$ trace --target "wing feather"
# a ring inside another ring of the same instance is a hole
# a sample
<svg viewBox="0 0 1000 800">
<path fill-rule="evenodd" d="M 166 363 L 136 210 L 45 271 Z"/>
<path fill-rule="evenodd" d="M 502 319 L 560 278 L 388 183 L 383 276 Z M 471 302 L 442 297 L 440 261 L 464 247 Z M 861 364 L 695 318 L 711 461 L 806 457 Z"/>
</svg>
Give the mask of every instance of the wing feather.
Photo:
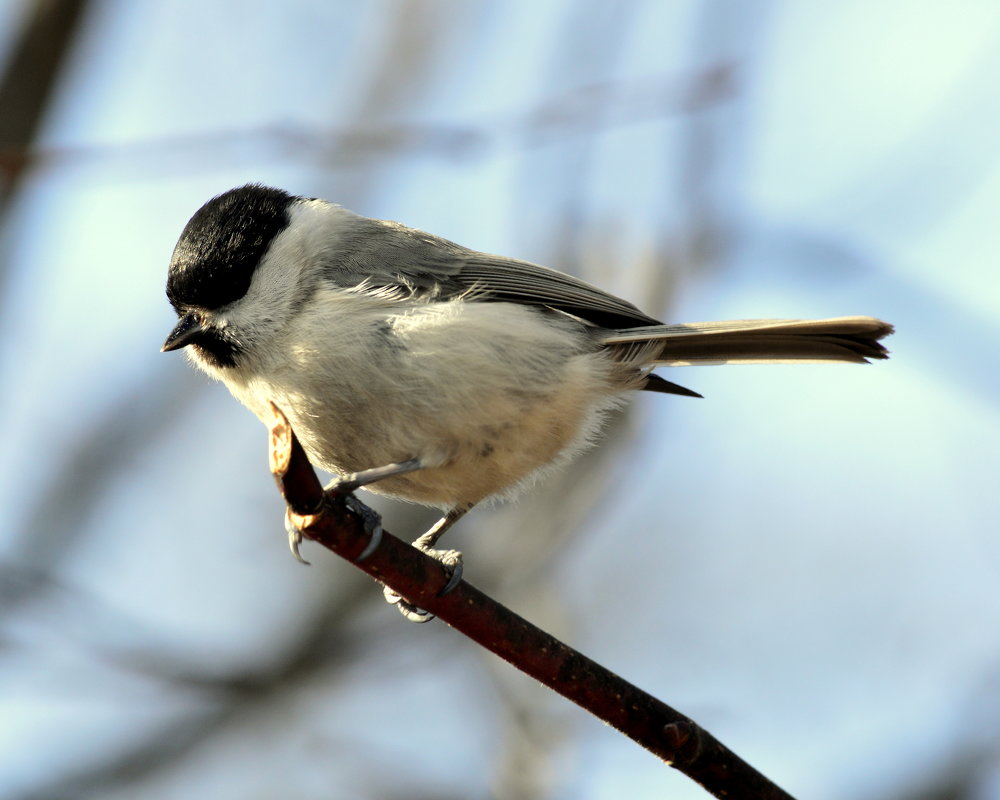
<svg viewBox="0 0 1000 800">
<path fill-rule="evenodd" d="M 655 325 L 660 323 L 628 302 L 565 273 L 532 263 L 471 250 L 448 240 L 392 222 L 370 220 L 374 225 L 361 226 L 350 240 L 342 242 L 330 265 L 340 280 L 368 279 L 372 286 L 397 285 L 442 296 L 473 295 L 478 299 L 515 302 L 546 307 L 569 313 L 600 326 L 614 328 Z"/>
</svg>

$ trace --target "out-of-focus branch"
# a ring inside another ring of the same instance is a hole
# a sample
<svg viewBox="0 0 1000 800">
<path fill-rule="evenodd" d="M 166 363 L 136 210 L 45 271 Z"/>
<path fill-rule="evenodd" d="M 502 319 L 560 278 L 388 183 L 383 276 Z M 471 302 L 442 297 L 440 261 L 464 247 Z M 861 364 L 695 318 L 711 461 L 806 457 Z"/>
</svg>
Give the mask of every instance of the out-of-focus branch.
<svg viewBox="0 0 1000 800">
<path fill-rule="evenodd" d="M 267 707 L 283 707 L 286 696 L 313 680 L 356 660 L 371 641 L 350 633 L 344 622 L 355 614 L 362 600 L 358 593 L 337 593 L 336 602 L 318 602 L 292 646 L 272 650 L 264 662 L 250 661 L 220 672 L 212 667 L 198 666 L 165 647 L 110 648 L 88 644 L 92 655 L 114 668 L 158 681 L 162 690 L 178 697 L 196 692 L 205 703 L 180 717 L 152 723 L 145 732 L 137 732 L 106 758 L 87 760 L 76 767 L 52 771 L 44 781 L 25 790 L 4 794 L 5 800 L 53 800 L 57 798 L 101 798 L 109 796 L 142 796 L 144 783 L 166 775 L 231 730 L 246 727 L 248 718 L 257 726 Z M 75 592 L 71 599 L 62 598 L 62 606 L 72 606 L 71 618 L 82 606 L 89 614 L 87 624 L 69 620 L 74 632 L 93 629 L 96 598 Z M 98 609 L 96 616 L 115 625 L 134 626 L 134 620 L 108 609 Z"/>
<path fill-rule="evenodd" d="M 792 800 L 790 796 L 728 749 L 695 722 L 526 621 L 464 581 L 446 595 L 438 595 L 449 581 L 440 563 L 385 531 L 375 544 L 368 520 L 348 507 L 348 496 L 325 492 L 285 416 L 273 405 L 274 419 L 271 430 L 270 466 L 293 520 L 304 535 L 330 549 L 416 605 L 428 611 L 528 675 L 586 709 L 698 783 L 716 797 L 762 800 Z"/>
<path fill-rule="evenodd" d="M 88 4 L 87 0 L 38 0 L 32 4 L 31 15 L 13 45 L 11 54 L 0 80 L 0 153 L 27 152 L 41 126 L 62 69 Z M 23 178 L 25 168 L 31 165 L 31 160 L 3 158 L 0 174 L 0 218 L 4 215 Z M 4 261 L 0 260 L 0 288 L 6 273 Z"/>
<path fill-rule="evenodd" d="M 58 571 L 63 559 L 71 559 L 90 530 L 88 525 L 100 504 L 107 496 L 102 490 L 132 463 L 132 455 L 149 446 L 156 436 L 170 430 L 181 414 L 197 400 L 202 384 L 187 378 L 179 380 L 171 373 L 165 372 L 123 389 L 107 406 L 88 415 L 84 428 L 64 441 L 58 459 L 44 478 L 38 479 L 31 493 L 24 496 L 21 507 L 7 511 L 9 564 L 0 565 L 0 619 L 7 618 L 42 592 L 56 588 L 50 577 Z"/>
<path fill-rule="evenodd" d="M 470 124 L 423 124 L 403 123 L 329 130 L 275 125 L 124 143 L 72 146 L 32 149 L 0 141 L 0 174 L 13 175 L 28 167 L 48 167 L 92 161 L 135 159 L 155 169 L 165 157 L 201 151 L 212 156 L 231 150 L 234 145 L 258 144 L 274 148 L 277 155 L 301 157 L 303 153 L 329 166 L 345 165 L 357 169 L 366 162 L 384 159 L 387 153 L 407 153 L 451 160 L 477 157 L 501 147 L 532 148 L 576 137 L 587 137 L 606 130 L 705 108 L 726 101 L 734 94 L 737 68 L 729 64 L 713 66 L 680 82 L 657 77 L 621 83 L 613 82 L 590 85 L 551 99 L 528 111 L 509 113 Z"/>
<path fill-rule="evenodd" d="M 0 81 L 0 145 L 6 148 L 25 147 L 33 140 L 42 120 L 76 31 L 87 5 L 86 0 L 38 0 L 32 4 L 31 15 L 14 44 L 12 53 Z M 10 186 L 4 186 L 0 191 L 0 200 L 6 200 Z M 9 172 L 7 178 L 12 181 L 18 174 Z"/>
</svg>

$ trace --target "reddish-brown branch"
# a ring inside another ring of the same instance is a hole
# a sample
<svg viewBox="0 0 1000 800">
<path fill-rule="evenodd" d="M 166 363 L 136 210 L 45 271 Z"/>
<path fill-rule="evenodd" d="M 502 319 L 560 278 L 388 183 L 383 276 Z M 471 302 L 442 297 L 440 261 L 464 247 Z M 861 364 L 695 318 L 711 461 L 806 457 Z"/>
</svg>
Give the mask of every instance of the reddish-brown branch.
<svg viewBox="0 0 1000 800">
<path fill-rule="evenodd" d="M 360 563 L 356 561 L 371 541 L 363 517 L 348 508 L 344 495 L 326 494 L 285 416 L 274 406 L 275 419 L 271 431 L 271 468 L 294 521 L 304 535 L 340 555 L 417 606 L 431 612 L 462 633 L 532 677 L 586 709 L 703 786 L 716 797 L 762 800 L 792 800 L 790 796 L 741 759 L 695 722 L 524 620 L 464 581 L 445 596 L 437 596 L 448 581 L 440 563 L 386 532 L 375 550 Z"/>
</svg>

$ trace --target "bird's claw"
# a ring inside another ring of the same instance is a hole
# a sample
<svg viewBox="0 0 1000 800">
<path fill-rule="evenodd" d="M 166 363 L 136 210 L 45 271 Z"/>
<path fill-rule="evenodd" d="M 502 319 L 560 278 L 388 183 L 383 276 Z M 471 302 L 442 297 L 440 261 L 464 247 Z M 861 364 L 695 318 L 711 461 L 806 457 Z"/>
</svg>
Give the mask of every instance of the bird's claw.
<svg viewBox="0 0 1000 800">
<path fill-rule="evenodd" d="M 389 587 L 385 586 L 383 590 L 384 597 L 389 604 L 396 605 L 397 609 L 408 621 L 416 623 L 425 623 L 434 619 L 435 615 L 410 603 Z"/>
<path fill-rule="evenodd" d="M 303 558 L 300 552 L 300 547 L 304 537 L 300 529 L 293 523 L 290 509 L 286 509 L 285 522 L 285 527 L 288 538 L 288 542 L 291 553 L 297 561 L 305 565 L 310 565 L 310 562 Z"/>
<path fill-rule="evenodd" d="M 359 563 L 371 556 L 381 543 L 383 532 L 380 516 L 372 509 L 352 495 L 344 497 L 344 503 L 351 512 L 361 517 L 365 531 L 368 536 L 368 544 L 354 561 Z M 311 565 L 300 553 L 300 547 L 304 537 L 302 532 L 293 521 L 291 509 L 286 509 L 285 520 L 285 525 L 290 551 L 297 561 L 306 565 Z"/>
<path fill-rule="evenodd" d="M 456 550 L 447 551 L 419 548 L 423 552 L 441 563 L 442 567 L 449 576 L 447 583 L 438 593 L 439 597 L 449 594 L 461 582 L 463 570 L 462 553 Z M 409 621 L 417 623 L 424 623 L 434 619 L 435 615 L 409 602 L 392 589 L 387 586 L 382 591 L 387 602 L 396 606 L 400 613 Z"/>
<path fill-rule="evenodd" d="M 449 575 L 449 579 L 445 586 L 438 592 L 438 596 L 445 596 L 455 589 L 462 579 L 463 569 L 462 553 L 457 550 L 424 550 L 426 554 L 439 561 Z"/>
<path fill-rule="evenodd" d="M 365 531 L 368 536 L 368 543 L 360 554 L 354 560 L 356 564 L 362 562 L 371 556 L 377 549 L 382 541 L 383 531 L 380 515 L 353 495 L 348 495 L 344 501 L 349 510 L 362 518 Z"/>
</svg>

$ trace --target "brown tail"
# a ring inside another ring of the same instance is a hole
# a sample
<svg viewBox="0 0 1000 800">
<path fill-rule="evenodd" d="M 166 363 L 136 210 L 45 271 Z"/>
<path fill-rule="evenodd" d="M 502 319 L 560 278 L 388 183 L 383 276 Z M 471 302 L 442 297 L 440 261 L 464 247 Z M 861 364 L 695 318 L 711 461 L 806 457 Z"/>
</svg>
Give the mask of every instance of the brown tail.
<svg viewBox="0 0 1000 800">
<path fill-rule="evenodd" d="M 649 363 L 670 366 L 721 363 L 768 363 L 826 361 L 867 363 L 869 359 L 886 359 L 889 351 L 878 341 L 894 332 L 891 325 L 871 317 L 856 316 L 814 320 L 747 320 L 639 327 L 612 331 L 601 341 L 614 349 L 645 350 Z M 659 345 L 651 351 L 644 346 Z"/>
</svg>

